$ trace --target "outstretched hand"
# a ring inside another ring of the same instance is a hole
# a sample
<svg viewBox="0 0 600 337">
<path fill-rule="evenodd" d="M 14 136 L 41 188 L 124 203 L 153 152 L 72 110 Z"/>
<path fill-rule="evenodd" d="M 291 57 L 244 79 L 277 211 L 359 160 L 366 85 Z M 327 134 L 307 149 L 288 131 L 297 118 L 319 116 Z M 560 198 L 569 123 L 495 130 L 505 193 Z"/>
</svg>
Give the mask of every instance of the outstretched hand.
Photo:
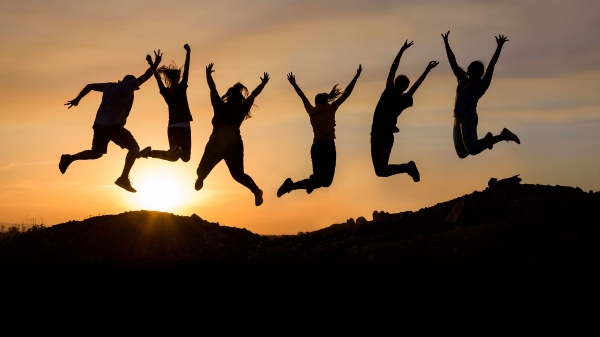
<svg viewBox="0 0 600 337">
<path fill-rule="evenodd" d="M 439 63 L 438 61 L 431 61 L 427 66 L 427 70 L 430 70 L 436 67 Z"/>
<path fill-rule="evenodd" d="M 498 46 L 502 46 L 505 42 L 509 41 L 507 37 L 503 35 L 499 34 L 501 35 L 495 36 L 496 41 L 498 45 Z"/>
<path fill-rule="evenodd" d="M 362 71 L 362 66 L 363 65 L 359 64 L 359 69 L 358 67 L 356 75 L 358 78 L 358 75 L 359 77 Z"/>
<path fill-rule="evenodd" d="M 79 100 L 77 99 L 72 99 L 74 100 L 69 101 L 63 105 L 68 105 L 68 109 L 69 109 L 73 106 L 77 106 L 79 102 Z"/>
<path fill-rule="evenodd" d="M 215 71 L 211 69 L 213 68 L 212 67 L 214 66 L 214 63 L 210 63 L 206 68 L 206 74 L 211 74 L 211 73 Z"/>
<path fill-rule="evenodd" d="M 191 50 L 189 45 L 187 43 L 186 45 L 185 43 L 184 48 L 187 52 L 190 52 Z"/>
<path fill-rule="evenodd" d="M 262 83 L 265 84 L 269 81 L 270 78 L 267 72 L 264 72 L 264 73 L 263 77 L 260 78 Z"/>
<path fill-rule="evenodd" d="M 160 48 L 157 53 L 157 51 L 154 51 L 155 58 L 154 65 L 156 66 L 161 63 L 162 58 L 162 54 L 160 52 Z"/>
<path fill-rule="evenodd" d="M 444 42 L 448 42 L 448 37 L 450 33 L 450 31 L 446 32 L 448 33 L 442 34 L 441 33 L 442 38 L 443 36 Z"/>
<path fill-rule="evenodd" d="M 152 65 L 152 59 L 151 55 L 148 54 L 146 57 L 147 58 L 145 58 L 149 65 Z"/>
<path fill-rule="evenodd" d="M 401 46 L 401 51 L 403 51 L 407 49 L 412 46 L 414 41 L 408 42 L 408 41 L 407 39 L 402 47 Z"/>
<path fill-rule="evenodd" d="M 296 84 L 295 75 L 291 72 L 287 74 L 287 78 L 289 82 L 293 85 L 295 85 Z"/>
</svg>

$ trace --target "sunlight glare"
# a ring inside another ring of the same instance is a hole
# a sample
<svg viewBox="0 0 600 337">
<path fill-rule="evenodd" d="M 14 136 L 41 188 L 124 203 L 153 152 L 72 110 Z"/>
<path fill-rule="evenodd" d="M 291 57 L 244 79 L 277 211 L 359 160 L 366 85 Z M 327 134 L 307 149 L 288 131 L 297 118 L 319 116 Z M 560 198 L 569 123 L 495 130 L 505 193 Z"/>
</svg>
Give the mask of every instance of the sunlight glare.
<svg viewBox="0 0 600 337">
<path fill-rule="evenodd" d="M 148 210 L 167 211 L 171 211 L 180 206 L 184 201 L 190 186 L 186 186 L 180 176 L 171 171 L 153 171 L 141 176 L 135 180 L 135 188 L 138 190 L 135 196 L 137 204 L 144 209 Z"/>
</svg>

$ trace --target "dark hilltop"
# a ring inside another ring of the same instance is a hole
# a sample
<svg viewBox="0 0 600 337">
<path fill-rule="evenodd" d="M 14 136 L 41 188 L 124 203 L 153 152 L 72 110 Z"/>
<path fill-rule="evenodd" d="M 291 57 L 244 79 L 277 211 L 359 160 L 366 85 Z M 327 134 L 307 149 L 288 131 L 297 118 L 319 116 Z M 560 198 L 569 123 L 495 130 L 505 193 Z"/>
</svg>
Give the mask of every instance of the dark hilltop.
<svg viewBox="0 0 600 337">
<path fill-rule="evenodd" d="M 560 273 L 596 274 L 600 269 L 600 192 L 586 192 L 573 187 L 515 184 L 485 189 L 417 211 L 394 214 L 374 211 L 372 222 L 361 218 L 330 226 L 317 231 L 286 236 L 262 236 L 243 229 L 224 226 L 204 220 L 197 215 L 183 216 L 151 211 L 138 211 L 94 217 L 81 221 L 73 221 L 45 228 L 38 228 L 22 233 L 3 234 L 0 238 L 0 267 L 12 269 L 166 269 L 192 270 L 199 272 L 216 270 L 246 273 L 280 272 L 301 274 L 342 272 L 384 274 L 498 274 L 502 275 Z"/>
</svg>

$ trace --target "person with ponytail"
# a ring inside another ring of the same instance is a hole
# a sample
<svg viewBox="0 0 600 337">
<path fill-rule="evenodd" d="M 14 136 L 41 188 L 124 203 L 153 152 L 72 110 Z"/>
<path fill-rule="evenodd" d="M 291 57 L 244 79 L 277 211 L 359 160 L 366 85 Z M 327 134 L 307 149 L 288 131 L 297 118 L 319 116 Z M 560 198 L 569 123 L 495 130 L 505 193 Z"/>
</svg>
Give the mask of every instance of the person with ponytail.
<svg viewBox="0 0 600 337">
<path fill-rule="evenodd" d="M 214 112 L 214 116 L 212 120 L 213 129 L 197 170 L 198 177 L 195 184 L 196 191 L 202 189 L 204 181 L 213 168 L 222 160 L 224 160 L 233 178 L 238 182 L 249 189 L 254 194 L 256 207 L 263 203 L 263 193 L 250 176 L 244 172 L 244 164 L 243 160 L 244 152 L 243 143 L 240 132 L 240 127 L 243 121 L 252 117 L 249 112 L 254 104 L 255 98 L 260 94 L 269 80 L 269 75 L 265 72 L 260 83 L 249 96 L 246 86 L 238 82 L 228 89 L 225 95 L 220 96 L 212 76 L 214 63 L 210 63 L 206 68 L 207 81 L 210 91 L 210 97 Z"/>
<path fill-rule="evenodd" d="M 402 112 L 413 105 L 413 96 L 426 77 L 429 72 L 440 63 L 436 61 L 430 61 L 423 73 L 406 93 L 410 83 L 410 81 L 406 75 L 400 75 L 394 78 L 404 51 L 413 45 L 412 40 L 410 43 L 406 40 L 393 62 L 386 81 L 386 87 L 381 96 L 374 112 L 371 134 L 371 156 L 375 172 L 378 177 L 387 177 L 402 173 L 406 173 L 416 182 L 420 182 L 420 174 L 413 160 L 403 164 L 389 164 L 389 159 L 394 142 L 394 134 L 400 131 L 397 127 L 397 119 Z"/>
<path fill-rule="evenodd" d="M 191 127 L 190 122 L 193 120 L 188 103 L 187 94 L 191 50 L 188 44 L 185 44 L 186 56 L 183 72 L 173 63 L 168 66 L 161 66 L 160 68 L 152 67 L 153 73 L 158 85 L 161 94 L 168 105 L 169 117 L 167 133 L 170 147 L 168 151 L 158 150 L 153 150 L 150 146 L 145 148 L 139 152 L 138 158 L 146 158 L 150 157 L 174 162 L 180 159 L 184 162 L 189 162 L 191 153 Z M 152 65 L 151 55 L 147 55 L 147 62 Z M 155 51 L 155 56 L 160 56 L 160 49 L 157 54 Z"/>
<path fill-rule="evenodd" d="M 314 134 L 313 143 L 311 147 L 311 156 L 313 169 L 313 173 L 309 178 L 295 182 L 290 178 L 286 179 L 277 192 L 277 198 L 294 190 L 303 189 L 309 194 L 315 189 L 322 187 L 329 187 L 333 181 L 336 164 L 335 131 L 335 114 L 341 104 L 345 102 L 352 92 L 358 78 L 363 70 L 360 64 L 356 74 L 350 83 L 343 92 L 335 85 L 329 93 L 320 93 L 315 96 L 315 106 L 312 106 L 310 102 L 299 87 L 296 82 L 294 74 L 290 72 L 287 76 L 289 81 L 302 101 L 307 113 L 308 113 Z"/>
</svg>

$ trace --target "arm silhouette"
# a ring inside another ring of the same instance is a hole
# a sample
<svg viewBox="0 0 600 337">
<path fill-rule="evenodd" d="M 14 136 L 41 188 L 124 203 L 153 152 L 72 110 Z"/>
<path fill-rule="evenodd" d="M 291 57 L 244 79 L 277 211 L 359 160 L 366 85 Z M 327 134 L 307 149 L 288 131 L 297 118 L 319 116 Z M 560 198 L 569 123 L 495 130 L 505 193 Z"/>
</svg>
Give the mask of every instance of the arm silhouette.
<svg viewBox="0 0 600 337">
<path fill-rule="evenodd" d="M 312 106 L 307 98 L 303 92 L 297 84 L 295 79 L 295 75 L 291 72 L 287 75 L 288 80 L 295 90 L 298 95 L 301 99 L 306 109 L 312 108 Z"/>
<path fill-rule="evenodd" d="M 344 103 L 347 98 L 349 97 L 353 90 L 358 78 L 360 75 L 362 71 L 362 67 L 359 63 L 359 67 L 357 70 L 356 74 L 349 84 L 345 89 L 342 95 L 336 100 L 332 103 L 338 106 L 339 106 Z"/>
<path fill-rule="evenodd" d="M 254 89 L 250 95 L 249 94 L 248 100 L 254 100 L 262 91 L 269 80 L 270 78 L 267 72 L 264 72 L 264 74 L 262 78 L 260 78 L 261 80 L 261 84 L 260 84 Z"/>
<path fill-rule="evenodd" d="M 424 80 L 431 69 L 435 68 L 439 63 L 438 61 L 431 61 L 427 66 L 424 72 L 423 73 L 413 85 L 409 90 L 407 93 L 412 96 L 417 90 Z"/>
<path fill-rule="evenodd" d="M 65 103 L 64 105 L 68 105 L 68 109 L 69 109 L 74 106 L 78 105 L 80 100 L 93 90 L 93 91 L 97 91 L 101 92 L 103 91 L 103 87 L 105 83 L 96 83 L 94 84 L 89 84 L 84 87 L 76 98 Z"/>
<path fill-rule="evenodd" d="M 150 66 L 144 74 L 140 76 L 136 79 L 137 85 L 140 86 L 144 83 L 152 76 L 154 71 L 153 68 L 156 69 L 158 65 L 161 62 L 162 58 L 162 54 L 160 54 L 160 50 L 159 49 L 157 54 L 155 51 L 155 60 L 153 64 L 150 64 Z M 148 59 L 149 54 L 146 58 L 147 61 Z M 160 79 L 158 79 L 159 81 L 160 83 Z"/>
<path fill-rule="evenodd" d="M 497 43 L 497 47 L 495 52 L 487 68 L 485 75 L 483 76 L 483 80 L 485 85 L 485 89 L 487 89 L 491 83 L 492 75 L 493 77 L 494 68 L 499 58 L 503 44 L 507 41 L 509 41 L 506 36 L 500 35 L 497 37 L 495 37 Z"/>
<path fill-rule="evenodd" d="M 163 90 L 166 89 L 158 73 L 157 72 L 156 66 L 157 65 L 153 64 L 152 59 L 150 55 L 147 55 L 146 58 L 147 61 L 150 66 L 150 68 L 158 84 L 159 90 Z M 161 53 L 160 55 L 160 50 L 158 50 L 158 54 L 155 50 L 154 52 L 155 56 L 155 59 L 163 57 Z"/>
<path fill-rule="evenodd" d="M 445 34 L 441 34 L 443 38 L 447 55 L 451 68 L 456 77 L 460 76 L 460 75 L 464 74 L 464 72 L 458 65 L 455 56 L 450 47 L 448 40 L 448 38 L 450 31 L 449 31 Z"/>
<path fill-rule="evenodd" d="M 386 82 L 386 87 L 392 85 L 393 85 L 394 78 L 397 70 L 399 66 L 400 60 L 402 56 L 404 51 L 413 45 L 413 40 L 409 43 L 407 39 L 404 44 L 401 48 L 399 52 L 393 62 Z"/>
<path fill-rule="evenodd" d="M 188 44 L 186 44 L 185 43 L 184 48 L 186 51 L 186 57 L 185 61 L 183 74 L 181 82 L 183 84 L 187 84 L 189 75 L 190 58 L 191 50 Z"/>
<path fill-rule="evenodd" d="M 212 77 L 212 72 L 214 72 L 215 71 L 211 69 L 214 65 L 214 63 L 210 63 L 206 68 L 206 73 L 207 81 L 210 91 L 211 98 L 215 97 L 218 98 L 220 97 L 216 87 L 216 85 Z"/>
</svg>

